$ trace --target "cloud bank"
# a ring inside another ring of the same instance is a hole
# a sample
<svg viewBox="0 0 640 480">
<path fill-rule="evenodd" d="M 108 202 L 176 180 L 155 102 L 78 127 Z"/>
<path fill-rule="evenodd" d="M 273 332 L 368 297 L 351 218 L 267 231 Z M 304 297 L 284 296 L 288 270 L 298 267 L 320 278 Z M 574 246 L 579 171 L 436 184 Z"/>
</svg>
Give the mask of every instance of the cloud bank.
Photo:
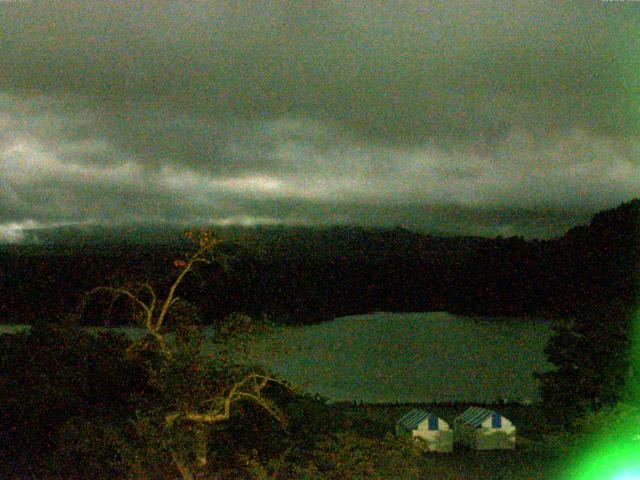
<svg viewBox="0 0 640 480">
<path fill-rule="evenodd" d="M 359 1 L 322 3 L 241 1 L 191 2 L 10 2 L 0 4 L 0 233 L 1 238 L 20 240 L 19 225 L 60 223 L 184 222 L 406 225 L 414 228 L 476 234 L 555 235 L 594 212 L 640 195 L 640 92 L 637 5 L 622 3 L 476 2 Z"/>
</svg>

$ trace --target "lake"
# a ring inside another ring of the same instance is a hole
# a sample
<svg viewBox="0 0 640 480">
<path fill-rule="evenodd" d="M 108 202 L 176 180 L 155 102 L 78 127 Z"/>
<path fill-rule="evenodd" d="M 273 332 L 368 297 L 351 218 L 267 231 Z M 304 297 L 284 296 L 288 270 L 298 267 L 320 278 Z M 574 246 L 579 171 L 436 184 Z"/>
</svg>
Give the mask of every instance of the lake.
<svg viewBox="0 0 640 480">
<path fill-rule="evenodd" d="M 379 313 L 338 318 L 331 322 L 301 327 L 278 327 L 274 331 L 256 338 L 246 345 L 250 358 L 292 383 L 299 385 L 332 401 L 362 401 L 367 403 L 410 402 L 493 402 L 498 401 L 539 402 L 538 382 L 532 374 L 549 370 L 551 366 L 546 359 L 544 348 L 551 334 L 551 323 L 543 320 L 503 319 L 489 319 L 456 316 L 445 312 L 403 313 Z M 0 332 L 17 331 L 22 326 L 0 325 Z M 135 335 L 135 329 L 121 329 Z"/>
<path fill-rule="evenodd" d="M 393 402 L 489 402 L 506 400 L 526 403 L 539 401 L 538 382 L 532 374 L 552 369 L 543 351 L 551 333 L 550 323 L 543 320 L 501 319 L 487 319 L 456 316 L 445 312 L 400 314 L 380 313 L 339 318 L 334 321 L 310 326 L 282 328 L 257 340 L 249 347 L 253 357 L 272 371 L 295 384 L 308 385 L 308 389 L 333 401 Z"/>
</svg>

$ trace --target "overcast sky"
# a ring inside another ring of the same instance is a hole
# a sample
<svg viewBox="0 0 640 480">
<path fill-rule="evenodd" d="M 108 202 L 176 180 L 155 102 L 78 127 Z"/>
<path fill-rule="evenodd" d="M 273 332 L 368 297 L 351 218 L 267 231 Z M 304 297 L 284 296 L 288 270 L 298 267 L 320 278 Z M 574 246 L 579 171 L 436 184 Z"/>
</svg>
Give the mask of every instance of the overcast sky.
<svg viewBox="0 0 640 480">
<path fill-rule="evenodd" d="M 54 1 L 0 0 L 0 239 L 16 241 L 24 237 L 25 229 L 70 224 L 111 224 L 166 221 L 259 224 L 316 224 L 403 225 L 418 230 L 487 235 L 553 236 L 600 210 L 640 196 L 640 2 L 546 1 L 306 0 L 116 1 Z"/>
</svg>

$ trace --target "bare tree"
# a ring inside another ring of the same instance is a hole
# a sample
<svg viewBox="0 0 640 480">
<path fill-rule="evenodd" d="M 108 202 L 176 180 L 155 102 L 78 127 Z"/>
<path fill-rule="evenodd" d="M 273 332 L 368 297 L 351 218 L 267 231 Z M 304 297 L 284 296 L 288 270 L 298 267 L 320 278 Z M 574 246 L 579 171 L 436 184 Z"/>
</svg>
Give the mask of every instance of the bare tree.
<svg viewBox="0 0 640 480">
<path fill-rule="evenodd" d="M 195 401 L 175 402 L 172 408 L 165 408 L 164 423 L 169 430 L 187 426 L 194 436 L 193 451 L 196 467 L 205 467 L 208 463 L 207 454 L 210 426 L 228 421 L 231 417 L 233 408 L 237 402 L 244 401 L 252 403 L 265 411 L 283 426 L 287 423 L 285 416 L 275 403 L 262 394 L 268 385 L 276 383 L 291 389 L 286 384 L 270 375 L 244 369 L 234 369 L 229 366 L 228 379 L 214 385 Z M 177 290 L 187 275 L 195 269 L 197 265 L 215 262 L 226 264 L 227 257 L 219 251 L 221 240 L 212 233 L 203 231 L 196 237 L 197 248 L 194 252 L 187 254 L 184 259 L 175 260 L 173 265 L 180 270 L 165 295 L 160 295 L 149 281 L 132 282 L 119 286 L 98 286 L 86 293 L 83 308 L 92 296 L 99 294 L 111 295 L 111 306 L 118 298 L 124 298 L 131 302 L 135 308 L 137 321 L 141 324 L 149 335 L 150 340 L 156 344 L 165 363 L 169 365 L 176 363 L 176 344 L 167 338 L 167 334 L 170 330 L 167 326 L 167 317 L 179 301 Z M 170 452 L 173 462 L 183 479 L 195 479 L 191 463 L 174 449 Z M 205 361 L 198 351 L 192 361 L 196 362 Z M 190 232 L 187 236 L 192 240 L 194 235 Z"/>
</svg>

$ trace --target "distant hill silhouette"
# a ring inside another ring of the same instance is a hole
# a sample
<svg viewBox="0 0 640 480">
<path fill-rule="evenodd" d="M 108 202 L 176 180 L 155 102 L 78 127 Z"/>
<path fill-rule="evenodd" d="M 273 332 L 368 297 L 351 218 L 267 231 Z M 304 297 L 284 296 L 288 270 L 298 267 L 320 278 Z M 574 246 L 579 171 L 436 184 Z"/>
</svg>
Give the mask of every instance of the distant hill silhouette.
<svg viewBox="0 0 640 480">
<path fill-rule="evenodd" d="M 629 303 L 635 297 L 640 263 L 640 198 L 596 214 L 589 225 L 575 226 L 560 238 L 549 240 L 526 240 L 522 238 L 440 237 L 420 234 L 402 228 L 390 229 L 350 227 L 315 228 L 293 227 L 224 228 L 220 233 L 231 241 L 228 247 L 234 259 L 228 272 L 212 267 L 203 269 L 185 284 L 184 297 L 199 308 L 202 318 L 209 323 L 237 310 L 252 315 L 266 313 L 286 322 L 301 323 L 315 322 L 343 315 L 376 311 L 425 311 L 446 310 L 453 313 L 494 316 L 572 316 L 618 297 Z M 40 234 L 42 245 L 4 246 L 0 249 L 0 323 L 28 323 L 61 315 L 74 307 L 83 291 L 119 276 L 138 275 L 164 282 L 175 272 L 172 260 L 187 248 L 186 240 L 179 235 L 185 229 L 175 226 L 82 229 L 66 228 Z M 126 306 L 119 307 L 110 320 L 96 307 L 86 318 L 91 323 L 118 322 L 127 317 Z"/>
</svg>

